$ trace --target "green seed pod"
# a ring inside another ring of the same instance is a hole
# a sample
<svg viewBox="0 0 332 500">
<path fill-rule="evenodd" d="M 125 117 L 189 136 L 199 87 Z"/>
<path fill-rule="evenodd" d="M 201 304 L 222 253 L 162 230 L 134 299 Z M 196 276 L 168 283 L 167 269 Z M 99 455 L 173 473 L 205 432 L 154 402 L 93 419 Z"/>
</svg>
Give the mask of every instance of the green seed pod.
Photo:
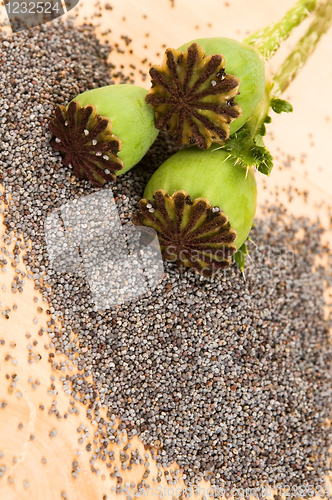
<svg viewBox="0 0 332 500">
<path fill-rule="evenodd" d="M 236 164 L 235 160 L 227 157 L 227 152 L 214 146 L 205 152 L 193 147 L 178 152 L 161 165 L 153 175 L 147 185 L 144 194 L 144 199 L 139 203 L 140 212 L 133 218 L 136 225 L 146 225 L 152 227 L 158 232 L 163 258 L 177 262 L 178 266 L 191 267 L 206 275 L 212 274 L 217 268 L 226 267 L 230 264 L 230 258 L 246 241 L 252 226 L 256 210 L 257 189 L 254 169 L 246 170 Z"/>
<path fill-rule="evenodd" d="M 241 127 L 253 114 L 264 93 L 265 87 L 265 69 L 264 64 L 255 50 L 249 46 L 227 38 L 208 38 L 190 42 L 177 49 L 167 49 L 162 64 L 153 66 L 150 70 L 152 86 L 145 100 L 155 110 L 156 128 L 168 130 L 179 145 L 195 144 L 201 149 L 208 149 L 213 142 L 223 145 L 233 133 Z"/>
<path fill-rule="evenodd" d="M 67 108 L 61 105 L 57 108 L 55 117 L 48 126 L 55 137 L 51 143 L 54 148 L 64 154 L 63 165 L 73 164 L 75 174 L 79 178 L 87 178 L 96 185 L 102 185 L 106 182 L 114 179 L 114 175 L 120 175 L 126 172 L 138 163 L 146 153 L 158 135 L 158 131 L 154 125 L 154 116 L 152 110 L 144 103 L 147 92 L 143 87 L 127 84 L 108 86 L 87 91 L 76 97 Z"/>
<path fill-rule="evenodd" d="M 253 47 L 229 38 L 219 37 L 214 37 L 210 38 L 203 38 L 192 41 L 181 46 L 178 50 L 183 51 L 192 43 L 196 43 L 200 45 L 207 55 L 222 54 L 225 59 L 225 72 L 238 78 L 240 82 L 239 93 L 235 100 L 242 110 L 242 116 L 234 120 L 230 125 L 230 135 L 237 131 L 253 114 L 259 102 L 264 94 L 266 82 L 265 73 L 265 65 L 258 53 Z"/>
</svg>

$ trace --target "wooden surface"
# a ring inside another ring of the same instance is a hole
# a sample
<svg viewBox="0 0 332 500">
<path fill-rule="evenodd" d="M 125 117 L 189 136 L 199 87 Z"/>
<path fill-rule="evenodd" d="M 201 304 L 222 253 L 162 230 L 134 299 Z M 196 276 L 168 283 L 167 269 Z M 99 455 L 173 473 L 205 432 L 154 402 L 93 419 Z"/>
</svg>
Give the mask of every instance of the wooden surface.
<svg viewBox="0 0 332 500">
<path fill-rule="evenodd" d="M 65 393 L 60 378 L 74 373 L 77 367 L 57 353 L 54 347 L 49 347 L 51 340 L 46 331 L 40 336 L 40 328 L 47 328 L 48 306 L 26 275 L 22 293 L 11 293 L 11 284 L 16 273 L 10 253 L 13 247 L 0 240 L 0 256 L 7 260 L 7 265 L 0 265 L 0 338 L 6 342 L 0 346 L 0 476 L 0 500 L 54 500 L 64 498 L 75 500 L 122 499 L 126 496 L 112 491 L 117 481 L 110 476 L 115 464 L 120 466 L 119 452 L 125 444 L 109 446 L 116 454 L 110 470 L 107 466 L 108 460 L 97 459 L 92 466 L 90 461 L 94 450 L 100 448 L 102 435 L 96 435 L 98 423 L 87 418 L 86 407 Z M 259 214 L 265 201 L 281 200 L 295 215 L 306 215 L 314 219 L 318 216 L 329 231 L 332 200 L 332 94 L 329 90 L 332 83 L 332 29 L 323 39 L 307 65 L 285 94 L 294 106 L 294 114 L 273 117 L 275 122 L 269 128 L 268 142 L 276 160 L 274 171 L 269 179 L 259 176 Z M 111 0 L 113 10 L 103 10 L 99 18 L 99 7 L 88 0 L 81 0 L 78 11 L 77 24 L 93 15 L 99 38 L 118 45 L 109 58 L 118 67 L 124 65 L 123 73 L 129 73 L 130 63 L 148 73 L 149 61 L 160 63 L 165 47 L 176 47 L 191 39 L 206 36 L 226 36 L 239 39 L 279 17 L 292 5 L 293 0 L 230 0 L 226 2 L 214 0 L 174 0 L 174 7 L 170 0 Z M 125 481 L 138 483 L 142 478 L 145 467 L 138 465 L 121 474 Z M 304 25 L 291 38 L 270 66 L 275 69 L 305 28 Z M 132 439 L 132 449 L 138 448 L 143 457 L 146 451 L 138 439 Z M 149 481 L 158 474 L 156 465 L 149 459 L 151 472 Z M 135 82 L 148 88 L 150 82 L 142 77 Z M 48 361 L 50 353 L 54 354 L 53 365 Z M 132 40 L 128 46 L 125 42 L 124 35 Z M 5 231 L 0 219 L 0 236 Z M 167 486 L 164 474 L 160 486 Z M 92 444 L 90 453 L 85 447 L 88 443 Z M 19 264 L 17 268 L 26 273 L 23 265 Z M 108 420 L 102 410 L 99 416 Z M 331 240 L 331 231 L 324 236 Z M 0 14 L 4 15 L 4 9 L 0 6 Z M 109 28 L 111 33 L 101 36 Z"/>
</svg>

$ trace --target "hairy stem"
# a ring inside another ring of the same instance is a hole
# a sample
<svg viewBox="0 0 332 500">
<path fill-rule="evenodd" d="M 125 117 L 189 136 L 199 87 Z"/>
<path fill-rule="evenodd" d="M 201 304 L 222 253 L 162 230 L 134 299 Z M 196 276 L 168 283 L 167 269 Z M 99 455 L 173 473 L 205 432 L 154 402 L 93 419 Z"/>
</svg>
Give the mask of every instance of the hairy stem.
<svg viewBox="0 0 332 500">
<path fill-rule="evenodd" d="M 275 84 L 274 92 L 280 93 L 284 92 L 294 78 L 303 66 L 316 47 L 322 35 L 328 30 L 332 23 L 332 0 L 327 0 L 318 7 L 315 17 L 306 33 L 300 40 L 295 48 L 280 67 L 273 77 L 273 80 Z"/>
<path fill-rule="evenodd" d="M 284 16 L 280 21 L 269 25 L 265 28 L 254 33 L 244 40 L 244 42 L 254 46 L 267 62 L 272 57 L 278 49 L 284 40 L 288 38 L 294 28 L 298 26 L 314 9 L 317 3 L 317 0 L 299 0 Z"/>
</svg>

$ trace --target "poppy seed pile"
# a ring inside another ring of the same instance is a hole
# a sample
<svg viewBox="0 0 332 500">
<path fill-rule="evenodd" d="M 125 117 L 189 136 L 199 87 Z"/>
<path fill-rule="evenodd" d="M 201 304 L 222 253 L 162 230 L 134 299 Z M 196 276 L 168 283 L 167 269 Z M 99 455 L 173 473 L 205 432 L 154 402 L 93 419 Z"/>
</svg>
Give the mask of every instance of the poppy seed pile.
<svg viewBox="0 0 332 500">
<path fill-rule="evenodd" d="M 225 487 L 258 487 L 263 484 L 320 488 L 329 469 L 331 438 L 328 423 L 332 410 L 332 352 L 327 323 L 324 319 L 324 282 L 331 279 L 323 266 L 312 271 L 316 256 L 328 251 L 321 243 L 322 230 L 319 225 L 291 216 L 280 206 L 267 206 L 264 220 L 257 220 L 249 244 L 251 255 L 245 281 L 235 266 L 209 279 L 200 277 L 189 271 L 179 275 L 169 264 L 165 265 L 165 277 L 159 285 L 136 300 L 105 310 L 96 310 L 84 273 L 62 273 L 51 270 L 44 235 L 44 221 L 49 214 L 67 202 L 100 191 L 87 181 L 77 181 L 69 167 L 62 167 L 60 156 L 51 149 L 48 123 L 57 105 L 68 104 L 79 92 L 111 83 L 110 65 L 106 62 L 110 50 L 99 43 L 88 25 L 76 29 L 71 22 L 58 22 L 7 37 L 0 32 L 1 51 L 0 60 L 0 175 L 5 191 L 0 210 L 4 214 L 8 241 L 12 231 L 30 241 L 24 261 L 38 289 L 50 304 L 51 324 L 60 318 L 63 328 L 51 334 L 51 346 L 64 353 L 77 365 L 79 373 L 70 377 L 67 388 L 91 409 L 108 407 L 108 415 L 119 417 L 129 437 L 138 435 L 157 461 L 164 466 L 177 462 L 188 485 L 205 478 L 215 485 Z M 119 178 L 111 185 L 122 223 L 128 223 L 135 213 L 149 177 L 176 149 L 165 133 L 161 134 L 139 166 Z M 13 286 L 13 291 L 23 291 L 20 279 Z M 17 246 L 16 261 L 20 261 L 20 250 Z M 53 367 L 57 367 L 56 358 L 51 358 Z"/>
</svg>

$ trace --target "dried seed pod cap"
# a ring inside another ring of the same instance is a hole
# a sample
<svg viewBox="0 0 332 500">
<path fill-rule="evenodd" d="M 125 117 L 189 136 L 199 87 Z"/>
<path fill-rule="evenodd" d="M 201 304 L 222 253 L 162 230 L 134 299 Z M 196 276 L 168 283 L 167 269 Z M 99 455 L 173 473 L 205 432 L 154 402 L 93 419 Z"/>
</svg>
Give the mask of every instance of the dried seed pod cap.
<svg viewBox="0 0 332 500">
<path fill-rule="evenodd" d="M 153 201 L 142 199 L 139 204 L 140 211 L 134 218 L 133 222 L 137 225 L 146 225 L 157 231 L 162 254 L 164 260 L 169 260 L 176 263 L 178 268 L 191 267 L 201 274 L 209 276 L 219 269 L 229 267 L 232 255 L 236 253 L 237 249 L 234 242 L 237 236 L 236 232 L 231 228 L 227 216 L 217 207 L 212 207 L 208 200 L 204 198 L 197 198 L 193 200 L 185 190 L 176 191 L 171 197 L 164 189 L 159 189 L 153 195 Z"/>
<path fill-rule="evenodd" d="M 178 50 L 183 52 L 193 43 L 197 43 L 204 51 L 207 55 L 222 54 L 225 60 L 225 72 L 238 78 L 240 82 L 239 93 L 236 97 L 235 101 L 242 110 L 242 115 L 233 120 L 230 124 L 230 135 L 239 130 L 253 114 L 257 106 L 264 94 L 266 82 L 264 63 L 256 50 L 250 46 L 232 39 L 221 37 L 212 37 L 193 40 L 181 46 Z"/>
<path fill-rule="evenodd" d="M 155 192 L 162 189 L 171 196 L 178 191 L 183 190 L 190 196 L 191 200 L 202 198 L 206 199 L 212 207 L 218 207 L 227 215 L 231 228 L 237 232 L 237 238 L 233 241 L 238 250 L 247 238 L 252 226 L 256 211 L 257 189 L 254 169 L 252 168 L 247 171 L 236 164 L 236 160 L 228 157 L 227 152 L 214 146 L 209 149 L 203 152 L 196 147 L 191 147 L 178 152 L 163 163 L 152 176 L 148 183 L 144 192 L 144 198 L 153 201 Z"/>
<path fill-rule="evenodd" d="M 50 122 L 49 127 L 55 137 L 51 143 L 54 148 L 62 152 L 64 156 L 63 163 L 66 165 L 73 164 L 74 172 L 79 178 L 87 178 L 96 185 L 102 185 L 113 178 L 126 172 L 138 163 L 148 150 L 158 135 L 158 131 L 154 125 L 154 116 L 152 110 L 145 104 L 146 90 L 138 86 L 126 84 L 118 84 L 87 91 L 77 96 L 67 107 L 61 106 L 57 108 L 55 118 Z"/>
<path fill-rule="evenodd" d="M 223 145 L 229 137 L 231 121 L 239 117 L 242 112 L 240 108 L 234 100 L 238 93 L 239 79 L 225 72 L 225 64 L 224 57 L 219 54 L 207 56 L 202 48 L 194 42 L 184 52 L 174 49 L 167 49 L 162 65 L 151 67 L 150 72 L 152 80 L 152 86 L 146 98 L 146 102 L 155 110 L 156 128 L 168 130 L 179 145 L 187 145 L 194 144 L 203 149 L 208 149 L 213 141 Z"/>
</svg>

